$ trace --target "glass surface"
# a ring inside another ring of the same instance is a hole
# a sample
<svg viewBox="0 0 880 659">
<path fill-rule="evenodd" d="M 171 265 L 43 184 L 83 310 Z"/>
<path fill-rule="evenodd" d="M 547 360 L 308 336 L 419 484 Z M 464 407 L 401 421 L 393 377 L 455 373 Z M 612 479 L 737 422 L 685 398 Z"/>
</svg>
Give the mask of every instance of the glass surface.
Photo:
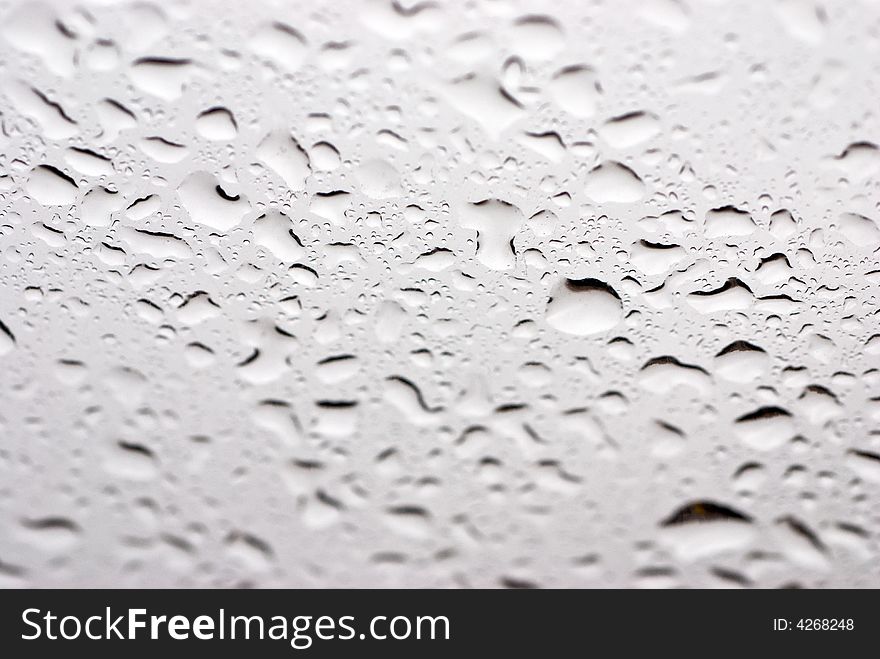
<svg viewBox="0 0 880 659">
<path fill-rule="evenodd" d="M 0 10 L 0 585 L 17 586 L 802 587 L 880 586 L 880 262 L 880 121 L 880 4 L 873 2 L 671 0 L 582 2 L 178 1 L 162 2 L 2 2 Z"/>
</svg>

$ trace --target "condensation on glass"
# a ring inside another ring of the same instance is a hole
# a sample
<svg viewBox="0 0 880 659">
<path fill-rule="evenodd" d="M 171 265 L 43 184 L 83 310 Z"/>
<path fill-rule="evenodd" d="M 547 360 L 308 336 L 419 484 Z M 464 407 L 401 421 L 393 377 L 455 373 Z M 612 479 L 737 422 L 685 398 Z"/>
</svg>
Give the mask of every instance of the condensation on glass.
<svg viewBox="0 0 880 659">
<path fill-rule="evenodd" d="M 0 62 L 0 584 L 8 586 L 216 586 L 749 587 L 880 586 L 880 226 L 880 7 L 877 2 L 668 0 L 540 3 L 491 1 L 172 2 L 2 2 Z"/>
</svg>

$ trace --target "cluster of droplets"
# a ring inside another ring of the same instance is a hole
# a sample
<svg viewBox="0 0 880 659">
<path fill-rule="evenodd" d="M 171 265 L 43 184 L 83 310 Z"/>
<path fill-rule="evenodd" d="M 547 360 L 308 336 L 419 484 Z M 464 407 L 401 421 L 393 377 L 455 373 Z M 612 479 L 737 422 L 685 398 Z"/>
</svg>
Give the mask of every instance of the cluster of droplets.
<svg viewBox="0 0 880 659">
<path fill-rule="evenodd" d="M 208 12 L 200 3 L 4 3 L 0 63 L 0 357 L 6 385 L 0 403 L 0 583 L 14 585 L 732 586 L 877 585 L 880 530 L 879 153 L 873 91 L 880 79 L 876 8 L 865 2 L 825 7 L 808 0 L 717 4 L 688 0 L 542 5 L 524 0 L 430 3 L 366 2 L 222 3 Z"/>
</svg>

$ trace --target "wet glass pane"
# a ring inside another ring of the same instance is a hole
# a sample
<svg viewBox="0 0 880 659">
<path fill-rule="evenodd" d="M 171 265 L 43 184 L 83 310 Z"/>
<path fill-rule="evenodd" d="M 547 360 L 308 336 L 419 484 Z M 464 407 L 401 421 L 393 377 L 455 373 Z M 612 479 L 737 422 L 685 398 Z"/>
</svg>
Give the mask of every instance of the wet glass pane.
<svg viewBox="0 0 880 659">
<path fill-rule="evenodd" d="M 880 6 L 877 2 L 665 0 L 574 2 L 368 0 L 1 3 L 0 38 L 0 584 L 10 586 L 154 586 L 811 587 L 880 585 L 880 261 L 880 121 Z"/>
</svg>

